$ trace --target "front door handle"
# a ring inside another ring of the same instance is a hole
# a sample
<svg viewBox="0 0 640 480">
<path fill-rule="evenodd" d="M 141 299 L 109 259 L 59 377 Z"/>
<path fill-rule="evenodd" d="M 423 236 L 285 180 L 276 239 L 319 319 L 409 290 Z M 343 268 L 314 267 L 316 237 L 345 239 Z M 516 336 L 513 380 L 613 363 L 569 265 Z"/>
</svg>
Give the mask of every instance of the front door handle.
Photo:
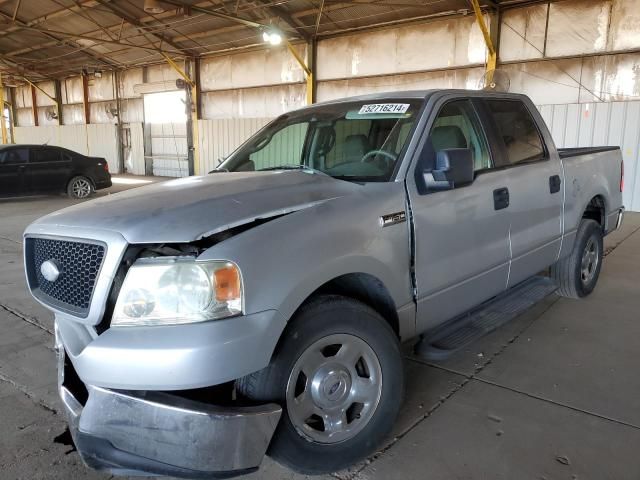
<svg viewBox="0 0 640 480">
<path fill-rule="evenodd" d="M 509 192 L 508 188 L 500 188 L 493 191 L 494 207 L 495 210 L 499 210 L 507 208 L 509 205 L 510 200 L 509 196 Z"/>
<path fill-rule="evenodd" d="M 559 175 L 554 175 L 549 177 L 549 189 L 551 194 L 554 194 L 560 191 L 561 181 L 561 179 Z"/>
</svg>

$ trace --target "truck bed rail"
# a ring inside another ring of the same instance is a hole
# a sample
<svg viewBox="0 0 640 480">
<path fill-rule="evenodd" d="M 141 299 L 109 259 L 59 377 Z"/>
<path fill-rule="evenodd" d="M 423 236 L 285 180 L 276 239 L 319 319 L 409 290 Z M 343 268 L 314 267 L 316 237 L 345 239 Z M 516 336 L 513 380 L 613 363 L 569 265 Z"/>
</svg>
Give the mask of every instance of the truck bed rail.
<svg viewBox="0 0 640 480">
<path fill-rule="evenodd" d="M 600 153 L 604 152 L 618 150 L 621 148 L 617 146 L 598 146 L 596 147 L 589 147 L 567 148 L 558 148 L 557 150 L 559 155 L 561 159 L 590 154 Z"/>
</svg>

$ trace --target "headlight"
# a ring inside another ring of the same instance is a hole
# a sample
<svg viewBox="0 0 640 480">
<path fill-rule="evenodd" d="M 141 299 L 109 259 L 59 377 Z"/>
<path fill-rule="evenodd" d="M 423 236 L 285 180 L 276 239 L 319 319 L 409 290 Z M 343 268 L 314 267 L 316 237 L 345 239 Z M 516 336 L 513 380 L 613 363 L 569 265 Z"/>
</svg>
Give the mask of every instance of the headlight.
<svg viewBox="0 0 640 480">
<path fill-rule="evenodd" d="M 242 310 L 242 284 L 239 269 L 234 263 L 222 261 L 199 262 L 192 259 L 176 257 L 161 257 L 157 258 L 137 260 L 129 270 L 120 291 L 110 325 L 117 326 L 166 325 L 191 323 L 223 318 L 240 314 Z"/>
</svg>

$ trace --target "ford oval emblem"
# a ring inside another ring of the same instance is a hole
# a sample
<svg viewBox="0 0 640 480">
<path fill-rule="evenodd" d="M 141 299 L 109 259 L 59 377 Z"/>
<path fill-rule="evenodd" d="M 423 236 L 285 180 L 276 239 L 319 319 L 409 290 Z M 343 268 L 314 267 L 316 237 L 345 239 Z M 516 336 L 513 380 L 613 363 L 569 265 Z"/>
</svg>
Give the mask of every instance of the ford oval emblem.
<svg viewBox="0 0 640 480">
<path fill-rule="evenodd" d="M 54 260 L 48 260 L 43 262 L 40 268 L 40 272 L 47 281 L 51 282 L 55 282 L 59 278 L 60 272 L 59 268 Z"/>
</svg>

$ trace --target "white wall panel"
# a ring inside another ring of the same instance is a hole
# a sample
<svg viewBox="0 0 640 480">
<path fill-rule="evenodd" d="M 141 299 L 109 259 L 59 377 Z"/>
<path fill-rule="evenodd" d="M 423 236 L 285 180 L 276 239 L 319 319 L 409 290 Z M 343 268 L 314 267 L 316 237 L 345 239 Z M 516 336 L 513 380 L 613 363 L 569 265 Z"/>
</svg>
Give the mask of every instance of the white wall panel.
<svg viewBox="0 0 640 480">
<path fill-rule="evenodd" d="M 203 174 L 214 169 L 218 164 L 220 159 L 225 158 L 253 134 L 269 122 L 270 118 L 237 118 L 233 119 L 201 120 L 198 123 L 200 173 Z"/>
<path fill-rule="evenodd" d="M 317 95 L 318 101 L 325 101 L 350 96 L 381 92 L 438 88 L 452 88 L 475 89 L 484 72 L 483 68 L 461 69 L 388 76 L 327 81 L 318 82 Z"/>
<path fill-rule="evenodd" d="M 129 123 L 144 122 L 144 113 L 143 98 L 132 98 L 128 99 L 121 100 L 120 120 L 124 123 Z"/>
<path fill-rule="evenodd" d="M 76 104 L 72 105 L 63 105 L 63 125 L 69 125 L 84 124 L 84 109 L 82 104 Z"/>
<path fill-rule="evenodd" d="M 580 98 L 582 70 L 582 59 L 568 59 L 501 65 L 500 68 L 508 74 L 510 81 L 510 92 L 528 94 L 536 104 L 555 104 L 578 103 Z"/>
<path fill-rule="evenodd" d="M 291 83 L 296 83 L 304 81 L 304 72 L 295 59 L 285 46 L 278 48 L 263 49 L 258 51 L 204 59 L 201 63 L 201 87 L 203 91 L 222 90 Z M 302 58 L 306 58 L 306 47 L 302 45 L 294 45 L 295 49 Z"/>
<path fill-rule="evenodd" d="M 142 123 L 131 123 L 128 128 L 129 128 L 130 134 L 129 138 L 130 142 L 129 148 L 125 149 L 125 167 L 127 172 L 136 175 L 145 175 L 144 141 L 143 128 Z"/>
<path fill-rule="evenodd" d="M 34 121 L 33 116 L 31 108 L 18 108 L 16 111 L 16 122 L 18 126 L 34 126 Z"/>
<path fill-rule="evenodd" d="M 295 84 L 293 85 L 282 85 L 247 89 L 229 90 L 214 92 L 207 92 L 202 94 L 203 118 L 208 119 L 233 118 L 256 118 L 275 117 L 294 109 L 304 106 L 306 101 L 306 84 Z"/>
<path fill-rule="evenodd" d="M 319 80 L 339 79 L 426 70 L 481 63 L 485 62 L 486 52 L 481 33 L 473 16 L 449 20 L 444 20 L 346 36 L 318 41 L 317 76 Z M 437 48 L 426 48 L 426 46 L 437 46 Z"/>
<path fill-rule="evenodd" d="M 88 96 L 90 102 L 94 102 L 112 100 L 115 98 L 114 77 L 112 72 L 103 72 L 101 77 L 91 77 L 88 82 Z"/>
<path fill-rule="evenodd" d="M 82 80 L 81 76 L 76 76 L 64 79 L 62 83 L 62 99 L 64 104 L 83 103 L 83 91 Z"/>
<path fill-rule="evenodd" d="M 544 49 L 544 44 L 547 10 L 547 5 L 535 5 L 529 7 L 517 9 L 506 10 L 502 15 L 501 20 L 500 43 L 500 60 L 507 61 L 542 58 Z"/>
<path fill-rule="evenodd" d="M 123 71 L 119 77 L 120 79 L 120 94 L 121 98 L 134 98 L 142 96 L 134 91 L 134 86 L 143 83 L 143 70 L 140 66 L 139 68 L 128 69 Z"/>
<path fill-rule="evenodd" d="M 27 108 L 32 106 L 32 98 L 29 84 L 25 86 L 21 86 L 14 89 L 15 100 L 16 104 L 16 108 Z"/>
<path fill-rule="evenodd" d="M 117 129 L 115 125 L 104 125 L 75 125 L 53 126 L 23 127 L 16 127 L 14 131 L 16 143 L 39 144 L 46 144 L 64 147 L 85 155 L 104 157 L 108 161 L 111 173 L 117 173 L 118 161 Z"/>
<path fill-rule="evenodd" d="M 179 74 L 168 64 L 162 64 L 146 67 L 147 71 L 147 82 L 151 83 L 169 81 L 174 81 L 179 78 L 181 78 Z M 184 62 L 177 62 L 180 68 L 184 69 Z"/>
<path fill-rule="evenodd" d="M 625 50 L 640 47 L 640 0 L 614 0 L 611 16 L 610 35 L 609 50 Z"/>
<path fill-rule="evenodd" d="M 116 109 L 117 103 L 116 101 L 109 101 L 105 102 L 89 103 L 91 124 L 102 124 L 106 123 L 115 124 L 118 120 L 116 116 L 111 116 L 108 112 L 112 109 Z"/>
<path fill-rule="evenodd" d="M 551 4 L 550 8 L 547 44 L 547 56 L 551 57 L 564 56 L 605 51 L 607 47 L 608 28 L 611 8 L 611 1 L 593 0 L 573 0 L 561 2 L 555 2 Z"/>
<path fill-rule="evenodd" d="M 580 94 L 580 102 L 607 101 L 622 101 L 640 97 L 640 54 L 619 54 L 606 56 L 588 57 L 582 59 L 583 66 L 581 74 L 581 80 L 582 88 Z"/>
<path fill-rule="evenodd" d="M 55 85 L 53 81 L 48 81 L 46 82 L 38 82 L 37 86 L 44 91 L 47 95 L 40 90 L 36 88 L 35 90 L 36 94 L 36 103 L 38 107 L 45 106 L 50 106 L 55 105 L 55 101 L 48 97 L 47 94 L 51 97 L 55 98 Z"/>
<path fill-rule="evenodd" d="M 540 106 L 539 108 L 550 129 L 557 147 L 584 147 L 609 145 L 620 146 L 625 164 L 625 188 L 623 194 L 623 202 L 626 208 L 633 211 L 640 211 L 640 137 L 640 101 L 597 103 Z"/>
<path fill-rule="evenodd" d="M 89 155 L 101 157 L 105 158 L 109 164 L 109 168 L 112 173 L 119 173 L 118 157 L 119 147 L 117 126 L 109 124 L 92 124 L 87 126 L 87 131 Z"/>
<path fill-rule="evenodd" d="M 55 125 L 59 125 L 58 118 L 50 118 L 54 115 L 57 114 L 57 110 L 55 106 L 48 106 L 46 107 L 38 107 L 37 109 L 38 121 L 38 125 L 43 126 Z"/>
</svg>

